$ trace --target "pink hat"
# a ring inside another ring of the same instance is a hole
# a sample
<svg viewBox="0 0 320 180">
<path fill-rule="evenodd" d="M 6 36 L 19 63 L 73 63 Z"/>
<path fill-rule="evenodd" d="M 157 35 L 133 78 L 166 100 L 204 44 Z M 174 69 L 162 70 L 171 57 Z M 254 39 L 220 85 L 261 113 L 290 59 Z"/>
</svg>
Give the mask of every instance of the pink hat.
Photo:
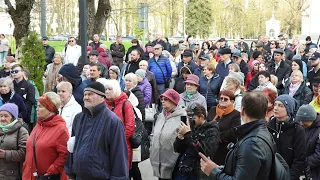
<svg viewBox="0 0 320 180">
<path fill-rule="evenodd" d="M 172 89 L 169 89 L 166 91 L 161 95 L 160 94 L 160 99 L 161 97 L 165 97 L 167 98 L 171 101 L 176 105 L 178 105 L 179 101 L 180 101 L 180 97 L 179 93 Z"/>
<path fill-rule="evenodd" d="M 87 51 L 91 51 L 92 49 L 92 47 L 91 46 L 87 46 Z"/>
<path fill-rule="evenodd" d="M 198 76 L 193 74 L 189 74 L 188 76 L 187 74 L 187 81 L 186 79 L 185 83 L 189 83 L 199 86 L 199 77 Z"/>
</svg>

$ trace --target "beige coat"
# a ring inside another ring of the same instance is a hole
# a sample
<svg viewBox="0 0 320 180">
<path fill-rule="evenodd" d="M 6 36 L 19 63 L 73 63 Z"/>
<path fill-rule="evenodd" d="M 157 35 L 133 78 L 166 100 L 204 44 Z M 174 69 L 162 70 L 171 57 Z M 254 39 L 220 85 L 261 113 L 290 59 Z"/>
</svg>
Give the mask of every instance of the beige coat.
<svg viewBox="0 0 320 180">
<path fill-rule="evenodd" d="M 26 143 L 29 136 L 28 131 L 23 127 L 21 122 L 18 122 L 10 128 L 7 132 L 3 132 L 1 128 L 0 131 L 0 149 L 5 150 L 5 159 L 0 159 L 0 179 L 11 180 L 15 180 L 19 177 L 21 177 L 19 174 L 19 164 L 20 166 L 20 174 L 22 171 L 22 165 L 25 159 L 26 147 Z M 19 139 L 17 140 L 18 135 Z"/>
</svg>

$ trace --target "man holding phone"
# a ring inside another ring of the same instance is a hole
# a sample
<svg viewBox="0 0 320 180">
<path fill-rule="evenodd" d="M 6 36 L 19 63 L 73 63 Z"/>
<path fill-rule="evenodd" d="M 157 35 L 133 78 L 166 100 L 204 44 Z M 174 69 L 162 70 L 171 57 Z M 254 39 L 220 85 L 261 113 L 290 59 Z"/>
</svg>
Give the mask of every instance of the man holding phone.
<svg viewBox="0 0 320 180">
<path fill-rule="evenodd" d="M 272 152 L 275 152 L 275 144 L 273 139 L 267 128 L 265 118 L 268 106 L 268 100 L 259 92 L 251 92 L 245 94 L 242 100 L 241 117 L 244 124 L 235 128 L 234 132 L 239 140 L 234 146 L 230 145 L 230 150 L 226 159 L 225 167 L 221 170 L 220 167 L 203 154 L 199 153 L 201 157 L 200 164 L 203 172 L 212 179 L 217 180 L 223 179 L 252 180 L 268 180 L 269 178 L 272 162 L 274 156 Z"/>
<path fill-rule="evenodd" d="M 181 116 L 181 124 L 178 129 L 178 135 L 174 143 L 174 148 L 175 152 L 180 153 L 176 167 L 173 173 L 173 179 L 180 179 L 187 176 L 187 179 L 202 179 L 207 176 L 200 170 L 200 156 L 197 154 L 200 152 L 212 157 L 214 156 L 219 144 L 218 140 L 220 135 L 217 123 L 216 121 L 206 122 L 206 110 L 203 106 L 198 103 L 193 103 L 187 110 L 188 117 L 185 116 Z"/>
</svg>

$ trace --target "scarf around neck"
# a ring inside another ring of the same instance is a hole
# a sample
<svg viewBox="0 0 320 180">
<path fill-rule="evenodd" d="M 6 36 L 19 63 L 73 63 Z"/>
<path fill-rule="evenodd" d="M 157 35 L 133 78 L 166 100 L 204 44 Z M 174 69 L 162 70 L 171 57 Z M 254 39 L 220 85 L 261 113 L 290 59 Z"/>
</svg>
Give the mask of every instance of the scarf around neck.
<svg viewBox="0 0 320 180">
<path fill-rule="evenodd" d="M 186 96 L 189 100 L 192 99 L 193 95 L 197 93 L 197 91 L 193 92 L 186 92 Z"/>
<path fill-rule="evenodd" d="M 292 84 L 292 82 L 289 87 L 289 94 L 290 96 L 294 96 L 297 91 L 299 88 L 301 84 L 301 83 Z"/>
<path fill-rule="evenodd" d="M 231 113 L 234 109 L 234 108 L 233 104 L 232 106 L 228 106 L 227 108 L 221 108 L 219 104 L 216 108 L 216 114 L 214 118 L 212 119 L 215 120 L 216 120 L 219 116 L 221 120 L 222 118 L 222 117 L 226 115 Z"/>
<path fill-rule="evenodd" d="M 9 127 L 10 128 L 18 122 L 18 121 L 16 118 L 14 121 L 6 125 L 2 125 L 0 122 L 0 128 L 3 129 L 1 130 L 5 132 L 8 131 Z"/>
</svg>

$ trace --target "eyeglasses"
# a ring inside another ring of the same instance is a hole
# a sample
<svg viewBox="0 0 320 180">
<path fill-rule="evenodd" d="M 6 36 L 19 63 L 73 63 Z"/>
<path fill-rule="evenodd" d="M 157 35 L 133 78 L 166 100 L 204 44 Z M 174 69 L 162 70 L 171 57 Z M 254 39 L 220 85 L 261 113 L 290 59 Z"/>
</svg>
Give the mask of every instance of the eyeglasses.
<svg viewBox="0 0 320 180">
<path fill-rule="evenodd" d="M 196 44 L 194 45 L 198 45 L 200 44 Z"/>
<path fill-rule="evenodd" d="M 224 97 L 220 97 L 220 101 L 224 101 L 225 102 L 229 101 L 229 98 Z"/>
<path fill-rule="evenodd" d="M 11 70 L 10 73 L 13 74 L 17 73 L 22 70 Z"/>
<path fill-rule="evenodd" d="M 161 101 L 168 101 L 169 99 L 165 97 L 163 97 L 162 96 Z"/>
</svg>

